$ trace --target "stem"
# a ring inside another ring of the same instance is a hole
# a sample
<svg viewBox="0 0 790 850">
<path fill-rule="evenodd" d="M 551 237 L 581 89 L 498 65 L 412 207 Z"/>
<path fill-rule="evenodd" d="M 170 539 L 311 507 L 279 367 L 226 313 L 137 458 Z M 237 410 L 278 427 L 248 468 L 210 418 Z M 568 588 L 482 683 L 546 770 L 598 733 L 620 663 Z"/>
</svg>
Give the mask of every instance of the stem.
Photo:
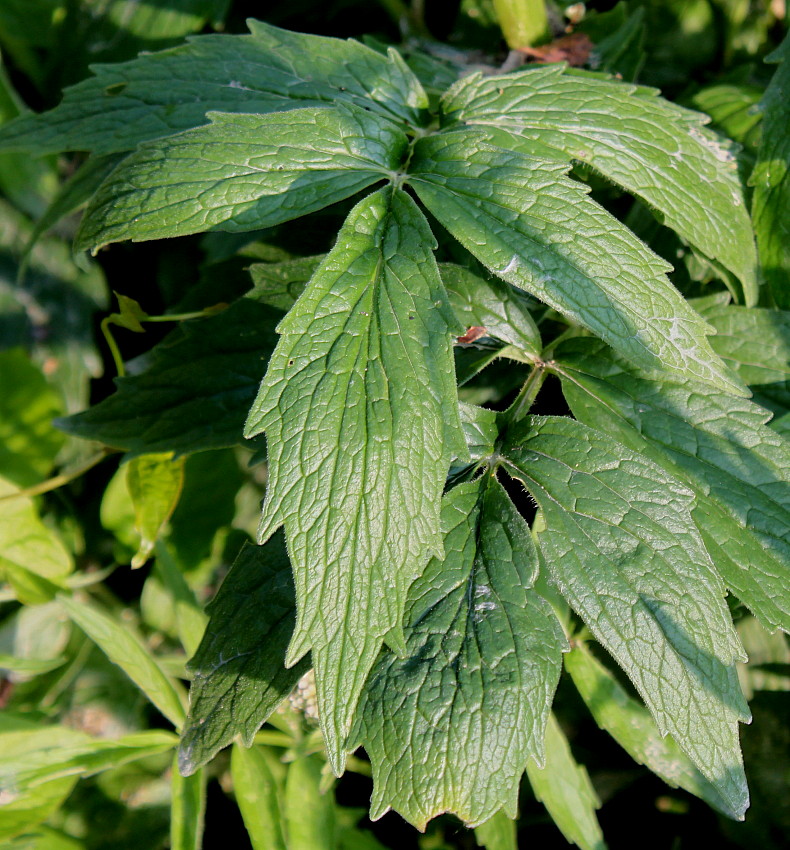
<svg viewBox="0 0 790 850">
<path fill-rule="evenodd" d="M 534 402 L 541 388 L 546 375 L 546 364 L 540 360 L 534 367 L 527 378 L 518 395 L 509 408 L 503 413 L 504 422 L 509 425 L 518 421 L 526 415 Z"/>
<path fill-rule="evenodd" d="M 112 316 L 107 316 L 101 322 L 100 327 L 111 353 L 116 369 L 117 375 L 122 378 L 125 374 L 125 369 L 122 357 L 119 349 L 110 329 L 112 323 Z"/>
<path fill-rule="evenodd" d="M 0 502 L 22 497 L 33 497 L 56 489 L 76 479 L 95 466 L 108 456 L 117 450 L 111 449 L 105 449 L 71 470 L 27 488 L 0 497 Z"/>
<path fill-rule="evenodd" d="M 498 17 L 503 34 L 508 45 L 512 49 L 529 47 L 542 40 L 546 40 L 550 34 L 547 10 L 544 0 L 493 0 L 494 7 Z"/>
</svg>

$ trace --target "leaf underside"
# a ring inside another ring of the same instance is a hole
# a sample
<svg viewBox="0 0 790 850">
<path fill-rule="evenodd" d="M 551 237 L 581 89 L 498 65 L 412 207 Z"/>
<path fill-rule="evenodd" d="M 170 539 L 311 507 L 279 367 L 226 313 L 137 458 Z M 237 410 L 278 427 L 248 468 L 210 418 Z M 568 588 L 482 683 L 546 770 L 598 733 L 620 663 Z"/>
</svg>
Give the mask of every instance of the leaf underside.
<svg viewBox="0 0 790 850">
<path fill-rule="evenodd" d="M 401 626 L 408 588 L 431 556 L 442 554 L 439 518 L 441 493 L 451 459 L 467 455 L 459 419 L 450 340 L 456 330 L 431 249 L 433 238 L 415 203 L 400 190 L 386 188 L 364 199 L 350 213 L 336 244 L 278 329 L 281 336 L 247 423 L 247 436 L 267 432 L 269 483 L 260 530 L 261 541 L 284 523 L 296 582 L 297 622 L 287 661 L 292 664 L 311 648 L 322 725 L 334 770 L 342 771 L 344 744 L 362 688 L 385 637 L 402 646 Z"/>
</svg>

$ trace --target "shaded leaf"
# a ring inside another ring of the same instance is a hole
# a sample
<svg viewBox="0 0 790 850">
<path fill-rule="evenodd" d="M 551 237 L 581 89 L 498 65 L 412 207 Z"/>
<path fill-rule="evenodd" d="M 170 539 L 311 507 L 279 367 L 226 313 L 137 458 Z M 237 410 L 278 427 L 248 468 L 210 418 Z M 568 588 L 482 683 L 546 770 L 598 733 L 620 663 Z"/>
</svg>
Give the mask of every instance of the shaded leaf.
<svg viewBox="0 0 790 850">
<path fill-rule="evenodd" d="M 428 101 L 417 80 L 394 49 L 386 57 L 356 42 L 288 32 L 258 21 L 249 20 L 251 35 L 209 35 L 188 39 L 188 44 L 123 63 L 94 66 L 95 76 L 68 89 L 60 106 L 43 115 L 26 115 L 0 130 L 0 150 L 23 150 L 33 153 L 88 150 L 103 154 L 132 150 L 141 142 L 174 134 L 206 123 L 207 112 L 216 111 L 261 114 L 339 102 L 365 106 L 384 116 L 416 122 Z"/>
<path fill-rule="evenodd" d="M 170 841 L 170 850 L 201 850 L 203 843 L 203 834 L 206 799 L 206 778 L 205 771 L 201 770 L 187 777 L 180 775 L 176 756 L 171 773 Z"/>
<path fill-rule="evenodd" d="M 286 829 L 288 850 L 335 850 L 336 845 L 335 826 L 335 807 L 334 796 L 331 790 L 322 794 L 321 787 L 323 760 L 315 755 L 297 757 L 290 765 L 286 777 L 283 807 L 283 813 Z"/>
<path fill-rule="evenodd" d="M 516 822 L 506 815 L 504 811 L 500 810 L 486 822 L 475 828 L 475 839 L 478 845 L 486 850 L 518 850 Z"/>
<path fill-rule="evenodd" d="M 714 786 L 705 778 L 670 736 L 662 736 L 646 708 L 629 695 L 616 679 L 592 654 L 584 644 L 576 644 L 564 660 L 565 666 L 582 698 L 600 727 L 609 733 L 637 763 L 645 765 L 672 787 L 679 787 L 703 799 L 710 805 L 729 816 L 733 814 L 731 807 L 721 797 Z"/>
<path fill-rule="evenodd" d="M 464 78 L 449 91 L 442 102 L 447 122 L 494 125 L 536 140 L 590 166 L 658 211 L 666 223 L 708 257 L 718 260 L 741 280 L 747 305 L 756 303 L 755 252 L 752 231 L 732 151 L 713 133 L 705 128 L 706 116 L 687 110 L 657 96 L 657 91 L 579 72 L 565 73 L 561 65 L 529 69 L 510 75 L 481 77 L 478 73 Z"/>
<path fill-rule="evenodd" d="M 408 178 L 420 198 L 465 248 L 477 257 L 492 273 L 538 297 L 575 322 L 584 325 L 637 363 L 673 375 L 695 377 L 739 394 L 744 392 L 705 342 L 706 325 L 674 289 L 664 274 L 670 268 L 618 221 L 590 199 L 583 186 L 566 178 L 567 164 L 513 152 L 481 140 L 473 128 L 424 138 L 417 143 Z"/>
<path fill-rule="evenodd" d="M 322 726 L 333 768 L 342 772 L 344 744 L 364 682 L 385 637 L 402 646 L 401 626 L 408 588 L 431 555 L 440 553 L 439 500 L 452 457 L 465 455 L 449 342 L 455 326 L 430 247 L 434 240 L 416 204 L 403 192 L 389 187 L 363 200 L 350 213 L 333 248 L 277 331 L 282 334 L 247 422 L 247 436 L 267 431 L 269 482 L 260 529 L 261 541 L 284 523 L 296 583 L 297 621 L 286 663 L 293 664 L 311 648 Z"/>
<path fill-rule="evenodd" d="M 457 486 L 445 496 L 442 514 L 445 557 L 433 559 L 409 590 L 406 654 L 401 658 L 390 652 L 379 660 L 366 687 L 355 742 L 364 746 L 373 766 L 374 786 L 370 818 L 377 819 L 392 807 L 422 831 L 430 818 L 451 811 L 471 826 L 478 826 L 502 808 L 515 818 L 520 778 L 530 757 L 542 763 L 544 729 L 567 642 L 548 604 L 531 589 L 538 570 L 537 555 L 527 526 L 490 472 L 475 482 Z"/>
<path fill-rule="evenodd" d="M 75 246 L 95 250 L 111 242 L 128 239 L 135 241 L 183 235 L 214 229 L 235 232 L 265 228 L 308 214 L 345 198 L 396 173 L 408 147 L 406 135 L 393 124 L 360 108 L 339 107 L 331 108 L 310 108 L 266 115 L 244 115 L 214 112 L 208 114 L 211 124 L 144 144 L 120 163 L 99 188 L 86 210 Z"/>
<path fill-rule="evenodd" d="M 555 354 L 558 374 L 562 377 L 564 394 L 577 418 L 608 431 L 625 444 L 686 480 L 698 497 L 692 513 L 715 564 L 724 581 L 769 628 L 790 629 L 790 601 L 786 592 L 790 576 L 790 487 L 786 472 L 790 467 L 790 443 L 764 425 L 771 415 L 746 399 L 737 399 L 698 384 L 671 384 L 640 372 L 600 344 L 589 340 L 567 341 Z"/>
<path fill-rule="evenodd" d="M 790 310 L 790 247 L 790 217 L 787 212 L 790 207 L 790 138 L 787 129 L 790 118 L 790 99 L 787 94 L 790 83 L 790 35 L 786 34 L 781 46 L 767 57 L 765 61 L 779 64 L 760 104 L 763 115 L 762 136 L 756 164 L 749 182 L 754 188 L 752 203 L 752 215 L 758 246 L 762 278 L 769 287 L 777 305 Z"/>
<path fill-rule="evenodd" d="M 530 417 L 510 432 L 505 452 L 506 470 L 523 481 L 543 512 L 547 528 L 538 535 L 539 544 L 554 583 L 597 638 L 621 665 L 650 709 L 662 734 L 669 732 L 719 792 L 737 817 L 743 814 L 749 802 L 738 739 L 738 722 L 750 718 L 740 690 L 734 662 L 744 656 L 723 598 L 725 590 L 712 565 L 690 513 L 693 503 L 693 492 L 638 452 L 569 418 Z"/>
<path fill-rule="evenodd" d="M 69 433 L 127 450 L 133 455 L 173 451 L 176 455 L 231 446 L 241 442 L 244 422 L 276 341 L 274 325 L 283 315 L 248 299 L 241 299 L 219 315 L 183 324 L 147 355 L 148 368 L 136 375 L 116 379 L 117 392 L 85 412 L 59 421 L 58 426 Z"/>
<path fill-rule="evenodd" d="M 290 669 L 284 667 L 285 652 L 293 630 L 295 611 L 293 581 L 282 535 L 278 535 L 264 547 L 245 544 L 208 609 L 210 619 L 196 655 L 188 664 L 194 675 L 190 693 L 190 707 L 179 749 L 179 769 L 187 776 L 211 759 L 221 749 L 239 737 L 245 746 L 251 746 L 256 732 L 309 668 L 309 660 L 305 659 Z"/>
</svg>

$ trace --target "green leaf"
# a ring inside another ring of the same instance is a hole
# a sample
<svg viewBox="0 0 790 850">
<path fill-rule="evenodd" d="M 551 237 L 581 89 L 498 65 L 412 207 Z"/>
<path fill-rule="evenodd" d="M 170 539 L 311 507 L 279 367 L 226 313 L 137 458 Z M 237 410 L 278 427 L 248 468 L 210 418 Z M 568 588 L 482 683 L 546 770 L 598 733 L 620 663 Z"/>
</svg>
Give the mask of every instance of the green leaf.
<svg viewBox="0 0 790 850">
<path fill-rule="evenodd" d="M 509 151 L 481 140 L 473 129 L 422 138 L 415 147 L 409 181 L 421 199 L 451 233 L 494 274 L 540 298 L 573 321 L 585 326 L 639 364 L 671 374 L 698 378 L 741 395 L 745 392 L 727 371 L 704 340 L 708 327 L 670 284 L 664 273 L 670 268 L 627 229 L 588 197 L 584 187 L 566 178 L 567 164 Z"/>
<path fill-rule="evenodd" d="M 569 418 L 530 417 L 512 431 L 505 449 L 505 468 L 524 483 L 543 511 L 547 527 L 537 538 L 553 581 L 594 634 L 623 668 L 650 709 L 662 734 L 670 733 L 736 813 L 742 814 L 749 802 L 738 741 L 738 721 L 750 718 L 739 687 L 734 662 L 744 657 L 724 599 L 725 588 L 714 570 L 690 513 L 694 498 L 691 491 L 640 453 Z"/>
<path fill-rule="evenodd" d="M 445 497 L 442 514 L 445 557 L 433 559 L 408 592 L 406 656 L 385 653 L 374 669 L 365 690 L 356 742 L 364 746 L 373 766 L 374 784 L 370 818 L 378 819 L 392 807 L 421 831 L 430 818 L 451 811 L 470 826 L 480 825 L 502 808 L 513 818 L 516 814 L 520 779 L 530 758 L 542 763 L 545 724 L 561 667 L 561 654 L 568 644 L 548 604 L 531 589 L 538 572 L 537 555 L 528 527 L 490 472 L 475 482 L 457 486 Z"/>
<path fill-rule="evenodd" d="M 40 730 L 10 732 L 0 736 L 4 746 L 3 756 L 0 760 L 0 789 L 20 793 L 53 780 L 71 776 L 87 776 L 140 759 L 170 750 L 177 740 L 172 734 L 161 730 L 133 733 L 114 740 L 96 738 L 61 726 Z"/>
<path fill-rule="evenodd" d="M 600 344 L 589 340 L 566 341 L 555 353 L 556 370 L 562 379 L 565 396 L 576 417 L 610 433 L 626 445 L 672 471 L 694 489 L 698 501 L 692 513 L 720 575 L 741 600 L 771 629 L 779 627 L 790 631 L 790 601 L 786 590 L 790 581 L 790 492 L 786 472 L 790 467 L 790 443 L 765 425 L 770 415 L 746 399 L 737 399 L 698 384 L 669 384 L 639 372 Z"/>
<path fill-rule="evenodd" d="M 285 652 L 295 623 L 295 600 L 290 565 L 281 533 L 264 547 L 245 544 L 208 609 L 210 619 L 197 653 L 188 665 L 194 676 L 190 692 L 190 707 L 179 750 L 179 766 L 183 775 L 191 774 L 239 736 L 245 746 L 250 746 L 257 731 L 310 666 L 307 658 L 290 669 L 284 668 Z"/>
<path fill-rule="evenodd" d="M 711 345 L 732 370 L 753 390 L 753 400 L 778 416 L 790 411 L 790 311 L 784 311 L 719 304 L 710 306 L 700 311 L 703 316 L 716 330 L 716 335 L 711 338 Z"/>
<path fill-rule="evenodd" d="M 134 149 L 140 142 L 173 134 L 206 123 L 206 115 L 212 111 L 260 114 L 343 102 L 366 107 L 385 117 L 417 124 L 428 101 L 419 83 L 394 49 L 385 56 L 356 42 L 288 32 L 250 19 L 250 36 L 210 35 L 189 39 L 188 44 L 120 64 L 94 66 L 95 76 L 68 89 L 60 106 L 42 115 L 23 116 L 0 130 L 0 150 L 24 150 L 34 154 L 84 149 L 106 154 Z"/>
<path fill-rule="evenodd" d="M 127 486 L 134 507 L 135 517 L 135 529 L 140 539 L 138 549 L 131 562 L 132 568 L 139 568 L 149 559 L 159 538 L 175 508 L 182 490 L 184 474 L 184 457 L 174 460 L 171 453 L 142 455 L 131 460 L 126 467 Z"/>
<path fill-rule="evenodd" d="M 282 314 L 248 299 L 241 299 L 219 315 L 183 324 L 148 353 L 148 367 L 139 374 L 116 379 L 117 392 L 83 413 L 58 421 L 58 426 L 69 433 L 127 450 L 132 455 L 173 451 L 176 455 L 232 446 L 241 442 L 245 417 L 254 399 L 269 356 L 276 342 L 274 327 Z"/>
<path fill-rule="evenodd" d="M 205 632 L 208 619 L 166 545 L 161 543 L 157 546 L 156 559 L 157 573 L 161 578 L 172 599 L 174 610 L 176 631 L 186 653 L 190 657 L 195 654 Z"/>
<path fill-rule="evenodd" d="M 280 794 L 277 782 L 261 749 L 255 746 L 248 749 L 238 744 L 234 744 L 231 756 L 231 773 L 234 789 L 234 795 L 242 816 L 253 850 L 288 850 L 283 833 Z"/>
<path fill-rule="evenodd" d="M 690 101 L 694 108 L 709 115 L 713 126 L 744 147 L 739 153 L 739 158 L 745 164 L 753 165 L 760 139 L 762 126 L 761 116 L 755 106 L 763 92 L 760 88 L 747 82 L 732 81 L 713 84 L 702 88 L 691 97 Z"/>
<path fill-rule="evenodd" d="M 298 757 L 290 764 L 286 778 L 284 801 L 284 817 L 286 828 L 288 850 L 335 850 L 335 804 L 332 792 L 322 793 L 320 789 L 322 774 L 322 759 L 315 755 Z"/>
<path fill-rule="evenodd" d="M 475 839 L 478 845 L 486 850 L 518 850 L 516 822 L 501 810 L 486 822 L 475 828 Z"/>
<path fill-rule="evenodd" d="M 0 504 L 0 573 L 10 585 L 17 599 L 25 604 L 37 604 L 49 601 L 65 584 L 66 577 L 72 572 L 73 564 L 71 557 L 56 533 L 44 525 L 39 517 L 33 501 L 29 498 L 16 495 L 18 491 L 11 483 L 0 477 L 0 499 L 6 497 Z"/>
<path fill-rule="evenodd" d="M 790 35 L 786 35 L 781 46 L 767 57 L 765 61 L 779 64 L 773 78 L 760 104 L 763 115 L 762 138 L 755 167 L 749 182 L 753 186 L 752 215 L 759 253 L 762 278 L 769 287 L 778 306 L 790 310 L 790 247 L 790 218 L 787 213 L 790 203 L 790 140 L 787 129 L 790 118 L 790 100 L 786 94 L 790 85 Z"/>
<path fill-rule="evenodd" d="M 0 352 L 0 475 L 23 488 L 39 482 L 50 472 L 56 456 L 65 439 L 52 426 L 52 419 L 62 412 L 62 402 L 56 391 L 49 386 L 44 376 L 21 348 L 16 348 Z"/>
<path fill-rule="evenodd" d="M 442 279 L 448 294 L 453 311 L 459 322 L 467 328 L 474 326 L 483 327 L 487 335 L 512 346 L 532 359 L 539 357 L 542 347 L 539 331 L 530 311 L 530 301 L 519 291 L 497 278 L 484 279 L 464 267 L 444 262 L 439 266 Z"/>
<path fill-rule="evenodd" d="M 293 305 L 304 290 L 305 286 L 325 257 L 325 255 L 307 256 L 279 262 L 270 262 L 254 263 L 248 268 L 255 286 L 247 297 L 268 305 L 279 310 L 288 311 Z"/>
<path fill-rule="evenodd" d="M 555 823 L 568 841 L 575 844 L 584 850 L 607 850 L 595 812 L 600 804 L 585 768 L 574 760 L 568 741 L 552 713 L 548 719 L 545 742 L 546 758 L 544 768 L 531 764 L 527 764 L 527 774 L 536 798 L 543 803 Z"/>
<path fill-rule="evenodd" d="M 187 777 L 182 776 L 179 772 L 176 756 L 171 771 L 171 800 L 170 845 L 171 850 L 201 850 L 203 843 L 203 834 L 206 797 L 206 778 L 205 771 L 201 770 Z"/>
<path fill-rule="evenodd" d="M 333 108 L 309 108 L 265 115 L 208 113 L 211 124 L 145 144 L 121 162 L 100 187 L 86 210 L 75 246 L 95 250 L 111 242 L 127 239 L 135 241 L 176 236 L 211 230 L 238 232 L 269 227 L 304 215 L 344 199 L 377 182 L 395 176 L 408 148 L 407 136 L 392 123 L 362 109 L 340 106 Z"/>
<path fill-rule="evenodd" d="M 562 64 L 529 69 L 510 75 L 481 77 L 480 73 L 465 77 L 448 92 L 443 102 L 446 121 L 500 127 L 552 147 L 568 157 L 587 164 L 655 209 L 667 224 L 708 257 L 718 260 L 741 280 L 747 305 L 755 304 L 757 292 L 755 278 L 756 259 L 752 232 L 733 153 L 716 135 L 704 127 L 708 117 L 683 108 L 657 96 L 657 91 L 579 72 L 565 73 Z"/>
<path fill-rule="evenodd" d="M 732 809 L 677 745 L 671 736 L 662 736 L 648 711 L 627 693 L 612 674 L 598 661 L 584 644 L 577 642 L 571 652 L 565 656 L 565 667 L 599 727 L 610 733 L 637 763 L 645 765 L 672 787 L 679 787 L 703 799 L 711 806 L 731 817 L 735 814 Z"/>
<path fill-rule="evenodd" d="M 282 335 L 247 423 L 247 436 L 267 431 L 269 482 L 259 535 L 262 541 L 284 523 L 296 583 L 297 621 L 286 663 L 293 664 L 311 648 L 323 731 L 334 770 L 342 771 L 344 744 L 364 682 L 385 638 L 402 647 L 401 627 L 407 591 L 431 555 L 442 553 L 439 526 L 440 497 L 451 459 L 466 455 L 459 418 L 450 341 L 455 325 L 432 253 L 433 236 L 414 202 L 401 190 L 386 188 L 364 199 L 351 211 L 334 247 L 278 330 Z"/>
<path fill-rule="evenodd" d="M 132 631 L 92 604 L 61 595 L 60 601 L 70 618 L 87 634 L 113 663 L 118 665 L 165 717 L 176 727 L 180 727 L 185 715 L 180 687 L 164 672 L 150 652 Z"/>
<path fill-rule="evenodd" d="M 499 431 L 497 423 L 497 412 L 471 404 L 460 402 L 459 411 L 469 459 L 474 463 L 494 454 L 494 447 L 499 435 Z M 462 462 L 466 465 L 466 457 Z"/>
</svg>

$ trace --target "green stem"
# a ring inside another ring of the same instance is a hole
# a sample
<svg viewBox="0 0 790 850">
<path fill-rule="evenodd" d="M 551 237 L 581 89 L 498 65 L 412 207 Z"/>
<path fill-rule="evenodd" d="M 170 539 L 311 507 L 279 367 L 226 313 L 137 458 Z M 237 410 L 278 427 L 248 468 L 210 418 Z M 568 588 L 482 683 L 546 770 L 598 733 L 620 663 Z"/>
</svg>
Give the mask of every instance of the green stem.
<svg viewBox="0 0 790 850">
<path fill-rule="evenodd" d="M 532 406 L 541 388 L 546 375 L 545 362 L 539 361 L 534 367 L 527 378 L 518 395 L 512 404 L 502 415 L 506 426 L 518 421 L 526 415 Z"/>
<path fill-rule="evenodd" d="M 95 466 L 117 450 L 108 448 L 89 458 L 77 466 L 58 475 L 30 487 L 0 497 L 0 502 L 23 497 L 31 498 L 56 489 L 69 483 L 82 475 Z"/>
<path fill-rule="evenodd" d="M 547 40 L 550 34 L 548 17 L 545 0 L 493 0 L 494 5 L 505 40 L 511 49 L 517 49 L 531 46 L 540 41 Z"/>
<path fill-rule="evenodd" d="M 122 357 L 119 349 L 110 329 L 110 325 L 113 324 L 112 316 L 107 316 L 101 321 L 100 328 L 110 350 L 116 369 L 117 375 L 122 378 L 125 374 L 125 369 Z"/>
</svg>

